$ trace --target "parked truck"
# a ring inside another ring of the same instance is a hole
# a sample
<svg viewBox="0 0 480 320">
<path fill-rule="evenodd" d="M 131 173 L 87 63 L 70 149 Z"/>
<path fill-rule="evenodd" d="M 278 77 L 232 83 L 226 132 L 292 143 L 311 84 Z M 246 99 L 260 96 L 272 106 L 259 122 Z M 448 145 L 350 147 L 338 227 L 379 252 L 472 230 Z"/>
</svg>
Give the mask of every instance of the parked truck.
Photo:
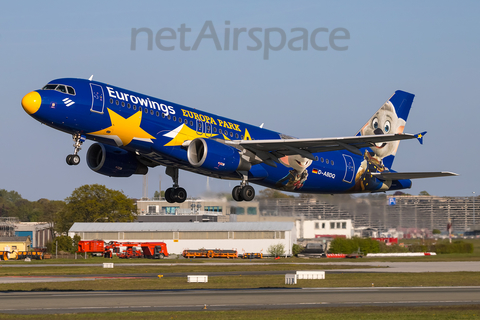
<svg viewBox="0 0 480 320">
<path fill-rule="evenodd" d="M 169 256 L 165 242 L 125 242 L 111 241 L 106 243 L 102 240 L 86 240 L 84 241 L 80 241 L 78 247 L 78 252 L 83 253 L 100 254 L 107 258 L 112 258 L 115 254 L 120 258 L 139 258 L 162 259 Z"/>
</svg>

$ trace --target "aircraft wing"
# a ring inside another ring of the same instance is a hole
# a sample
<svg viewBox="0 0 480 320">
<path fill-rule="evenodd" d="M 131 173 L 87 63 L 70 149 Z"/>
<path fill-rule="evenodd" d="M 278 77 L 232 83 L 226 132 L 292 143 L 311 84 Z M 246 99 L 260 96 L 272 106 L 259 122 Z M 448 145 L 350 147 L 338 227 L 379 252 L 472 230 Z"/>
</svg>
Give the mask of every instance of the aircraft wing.
<svg viewBox="0 0 480 320">
<path fill-rule="evenodd" d="M 416 135 L 410 134 L 389 134 L 345 137 L 331 138 L 305 139 L 283 139 L 261 140 L 240 140 L 226 141 L 227 144 L 237 145 L 252 152 L 262 161 L 269 165 L 276 166 L 273 162 L 279 162 L 277 159 L 287 155 L 299 155 L 312 160 L 316 160 L 312 153 L 342 150 L 347 150 L 358 155 L 362 155 L 360 149 L 367 147 L 371 147 L 378 144 L 394 141 L 418 138 L 419 140 L 424 133 Z"/>
<path fill-rule="evenodd" d="M 378 172 L 374 173 L 370 173 L 373 174 L 371 175 L 382 180 L 397 180 L 408 179 L 429 178 L 437 177 L 452 176 L 457 176 L 458 174 L 450 172 L 406 172 L 402 173 L 396 172 Z"/>
</svg>

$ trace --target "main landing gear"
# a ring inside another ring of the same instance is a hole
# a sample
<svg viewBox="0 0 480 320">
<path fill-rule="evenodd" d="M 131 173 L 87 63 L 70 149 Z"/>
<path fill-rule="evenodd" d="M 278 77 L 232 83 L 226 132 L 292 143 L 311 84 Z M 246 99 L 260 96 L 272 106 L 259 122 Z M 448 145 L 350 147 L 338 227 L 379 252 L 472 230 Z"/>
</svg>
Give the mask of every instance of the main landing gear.
<svg viewBox="0 0 480 320">
<path fill-rule="evenodd" d="M 250 201 L 254 199 L 255 195 L 255 189 L 251 186 L 247 184 L 247 176 L 243 174 L 243 178 L 242 181 L 240 185 L 233 188 L 232 192 L 232 196 L 235 201 Z"/>
<path fill-rule="evenodd" d="M 72 137 L 74 141 L 74 153 L 69 155 L 66 157 L 66 161 L 68 165 L 78 165 L 80 162 L 80 158 L 78 154 L 78 153 L 81 149 L 81 146 L 86 139 L 86 137 L 78 133 L 72 135 Z"/>
<path fill-rule="evenodd" d="M 172 177 L 173 183 L 173 187 L 169 188 L 165 191 L 165 198 L 167 202 L 172 203 L 182 203 L 186 200 L 187 196 L 187 191 L 183 188 L 179 187 L 178 182 L 178 173 L 179 169 L 174 167 L 167 167 L 166 170 L 166 174 Z"/>
</svg>

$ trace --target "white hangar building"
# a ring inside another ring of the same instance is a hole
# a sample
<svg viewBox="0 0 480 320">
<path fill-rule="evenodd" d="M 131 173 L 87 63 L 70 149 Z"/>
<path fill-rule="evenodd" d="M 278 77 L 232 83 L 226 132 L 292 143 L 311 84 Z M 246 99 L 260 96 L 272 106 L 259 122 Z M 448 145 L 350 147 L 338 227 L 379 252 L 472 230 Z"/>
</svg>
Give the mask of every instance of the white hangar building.
<svg viewBox="0 0 480 320">
<path fill-rule="evenodd" d="M 167 222 L 140 223 L 136 222 L 98 223 L 77 223 L 73 224 L 68 233 L 70 237 L 78 235 L 84 240 L 96 240 L 130 242 L 144 242 L 161 241 L 166 242 L 168 253 L 180 254 L 186 249 L 194 250 L 203 248 L 210 249 L 237 250 L 238 254 L 250 252 L 267 254 L 270 245 L 283 244 L 287 255 L 292 255 L 292 246 L 296 241 L 296 230 L 294 222 L 221 222 L 217 223 Z"/>
</svg>

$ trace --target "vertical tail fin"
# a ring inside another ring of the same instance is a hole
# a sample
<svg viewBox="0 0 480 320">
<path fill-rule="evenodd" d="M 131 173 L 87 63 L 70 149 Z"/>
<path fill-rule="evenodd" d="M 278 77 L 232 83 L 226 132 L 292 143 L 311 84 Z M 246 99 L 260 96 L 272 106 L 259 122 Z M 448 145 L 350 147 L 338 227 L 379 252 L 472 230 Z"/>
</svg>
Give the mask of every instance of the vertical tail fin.
<svg viewBox="0 0 480 320">
<path fill-rule="evenodd" d="M 403 132 L 414 97 L 414 95 L 403 91 L 397 90 L 389 100 L 382 105 L 382 106 L 358 132 L 356 136 L 365 135 L 403 133 Z M 399 145 L 399 141 L 394 141 L 392 142 L 375 144 L 375 146 L 370 148 L 372 155 L 382 161 L 384 166 L 390 169 L 393 163 L 394 158 Z"/>
</svg>

